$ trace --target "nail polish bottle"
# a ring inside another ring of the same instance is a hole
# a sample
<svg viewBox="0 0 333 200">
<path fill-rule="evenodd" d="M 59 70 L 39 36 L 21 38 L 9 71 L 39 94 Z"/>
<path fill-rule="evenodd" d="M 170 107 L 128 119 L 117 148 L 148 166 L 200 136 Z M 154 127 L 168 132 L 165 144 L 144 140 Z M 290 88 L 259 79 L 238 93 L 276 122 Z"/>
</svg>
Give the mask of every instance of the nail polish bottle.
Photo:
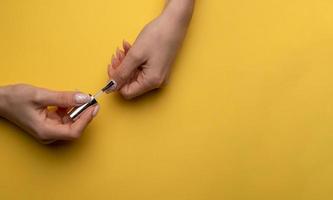
<svg viewBox="0 0 333 200">
<path fill-rule="evenodd" d="M 116 81 L 112 80 L 110 81 L 109 81 L 105 87 L 104 87 L 98 92 L 93 96 L 92 96 L 89 94 L 91 96 L 91 100 L 88 102 L 82 105 L 74 107 L 71 109 L 70 109 L 68 113 L 67 113 L 71 119 L 75 121 L 78 116 L 84 111 L 91 106 L 96 104 L 98 103 L 96 99 L 102 94 L 105 93 L 109 93 L 115 91 L 117 87 L 117 85 Z"/>
<path fill-rule="evenodd" d="M 68 112 L 69 117 L 73 120 L 77 120 L 75 119 L 84 111 L 91 106 L 97 104 L 97 101 L 93 96 L 89 95 L 91 96 L 91 100 L 88 102 L 82 105 L 74 107 Z"/>
</svg>

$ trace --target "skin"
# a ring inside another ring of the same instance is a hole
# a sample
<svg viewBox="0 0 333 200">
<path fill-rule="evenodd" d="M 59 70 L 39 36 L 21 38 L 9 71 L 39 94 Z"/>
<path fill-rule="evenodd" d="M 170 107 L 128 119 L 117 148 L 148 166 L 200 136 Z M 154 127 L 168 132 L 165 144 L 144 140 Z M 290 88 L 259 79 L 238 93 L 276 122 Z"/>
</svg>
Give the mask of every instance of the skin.
<svg viewBox="0 0 333 200">
<path fill-rule="evenodd" d="M 117 90 L 126 98 L 130 99 L 143 94 L 149 91 L 160 87 L 165 84 L 169 75 L 171 66 L 174 60 L 184 38 L 192 15 L 194 4 L 194 0 L 168 0 L 164 10 L 158 17 L 148 24 L 143 29 L 132 46 L 126 41 L 123 42 L 123 50 L 117 49 L 116 54 L 112 58 L 111 64 L 107 67 L 110 78 L 115 80 L 118 84 Z M 0 87 L 0 115 L 18 126 L 34 137 L 43 144 L 48 144 L 60 140 L 73 140 L 79 138 L 86 127 L 96 115 L 98 111 L 98 105 L 90 107 L 82 113 L 76 121 L 72 121 L 66 113 L 70 108 L 80 105 L 89 101 L 90 97 L 85 94 L 77 92 L 53 91 L 24 84 L 19 84 Z"/>
<path fill-rule="evenodd" d="M 131 47 L 127 41 L 123 43 L 124 50 L 117 49 L 116 56 L 113 56 L 111 64 L 108 67 L 108 72 L 110 79 L 113 79 L 119 84 L 117 89 L 121 95 L 127 99 L 133 98 L 143 94 L 149 91 L 160 87 L 166 84 L 170 71 L 171 66 L 186 34 L 187 29 L 192 15 L 194 4 L 194 0 L 170 0 L 166 2 L 165 8 L 163 11 L 158 17 L 148 24 L 143 29 L 132 46 Z"/>
<path fill-rule="evenodd" d="M 12 85 L 0 87 L 0 115 L 18 126 L 34 137 L 40 142 L 44 144 L 48 144 L 60 140 L 74 140 L 81 136 L 83 131 L 97 113 L 99 108 L 98 105 L 91 107 L 82 113 L 76 121 L 72 121 L 67 114 L 68 109 L 89 101 L 90 97 L 85 94 L 77 92 L 64 92 L 54 91 L 23 84 L 18 84 L 16 85 Z M 49 109 L 51 105 L 53 108 Z"/>
</svg>

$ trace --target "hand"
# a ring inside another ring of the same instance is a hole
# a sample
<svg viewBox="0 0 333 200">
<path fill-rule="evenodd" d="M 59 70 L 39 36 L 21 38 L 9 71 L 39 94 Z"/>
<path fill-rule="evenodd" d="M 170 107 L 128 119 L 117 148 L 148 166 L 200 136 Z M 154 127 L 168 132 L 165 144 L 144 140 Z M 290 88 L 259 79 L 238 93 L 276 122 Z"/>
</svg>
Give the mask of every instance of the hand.
<svg viewBox="0 0 333 200">
<path fill-rule="evenodd" d="M 75 122 L 70 119 L 67 115 L 68 109 L 74 106 L 80 105 L 89 101 L 91 99 L 88 95 L 77 92 L 61 92 L 51 91 L 46 89 L 38 88 L 29 85 L 17 84 L 19 85 L 6 86 L 0 88 L 0 97 L 1 101 L 0 106 L 0 115 L 14 123 L 30 134 L 42 143 L 51 143 L 57 140 L 72 140 L 78 138 L 82 133 L 85 128 L 97 113 L 98 109 L 98 105 L 90 108 L 83 112 Z M 49 107 L 53 105 L 53 109 Z"/>
<path fill-rule="evenodd" d="M 170 0 L 169 4 L 162 14 L 146 26 L 141 33 L 140 33 L 132 47 L 126 42 L 123 43 L 124 51 L 117 50 L 117 56 L 112 58 L 112 63 L 108 68 L 109 75 L 110 79 L 114 79 L 118 84 L 118 89 L 121 95 L 128 99 L 138 96 L 146 92 L 160 87 L 166 83 L 170 72 L 170 68 L 175 58 L 177 51 L 180 46 L 185 35 L 192 11 L 193 4 L 193 0 L 174 1 Z"/>
</svg>

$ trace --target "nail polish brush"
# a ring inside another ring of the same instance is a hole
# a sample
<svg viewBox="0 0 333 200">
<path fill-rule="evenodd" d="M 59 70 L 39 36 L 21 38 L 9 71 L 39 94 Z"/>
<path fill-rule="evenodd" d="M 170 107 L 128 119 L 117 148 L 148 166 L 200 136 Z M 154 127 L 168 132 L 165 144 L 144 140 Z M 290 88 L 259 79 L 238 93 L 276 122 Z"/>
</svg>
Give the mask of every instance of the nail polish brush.
<svg viewBox="0 0 333 200">
<path fill-rule="evenodd" d="M 77 117 L 85 110 L 91 106 L 97 104 L 97 100 L 96 99 L 101 96 L 101 95 L 105 93 L 109 93 L 115 91 L 117 87 L 117 83 L 113 80 L 112 80 L 108 82 L 106 86 L 105 86 L 99 91 L 94 95 L 92 97 L 90 94 L 91 98 L 90 101 L 86 103 L 79 106 L 74 107 L 71 109 L 70 109 L 68 113 L 67 113 L 72 120 L 76 120 Z"/>
</svg>

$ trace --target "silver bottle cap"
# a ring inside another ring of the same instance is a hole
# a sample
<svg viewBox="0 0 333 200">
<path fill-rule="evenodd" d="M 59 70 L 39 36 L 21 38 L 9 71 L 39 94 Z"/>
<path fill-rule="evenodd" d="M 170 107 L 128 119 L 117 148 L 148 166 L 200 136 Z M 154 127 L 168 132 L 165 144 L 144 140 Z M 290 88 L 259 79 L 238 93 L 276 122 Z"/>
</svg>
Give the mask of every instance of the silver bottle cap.
<svg viewBox="0 0 333 200">
<path fill-rule="evenodd" d="M 91 95 L 91 100 L 88 102 L 82 105 L 74 107 L 68 112 L 69 117 L 73 120 L 77 120 L 75 119 L 84 111 L 91 106 L 97 104 L 97 103 L 96 99 L 92 96 Z"/>
</svg>

